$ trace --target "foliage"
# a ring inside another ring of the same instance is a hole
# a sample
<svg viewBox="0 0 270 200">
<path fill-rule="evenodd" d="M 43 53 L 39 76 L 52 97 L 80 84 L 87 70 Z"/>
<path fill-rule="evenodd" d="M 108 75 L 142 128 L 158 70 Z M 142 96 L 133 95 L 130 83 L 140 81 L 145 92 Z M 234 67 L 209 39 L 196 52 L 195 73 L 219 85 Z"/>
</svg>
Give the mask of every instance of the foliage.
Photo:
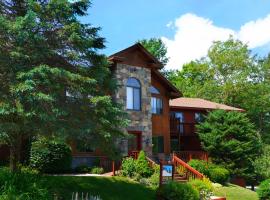
<svg viewBox="0 0 270 200">
<path fill-rule="evenodd" d="M 71 170 L 71 163 L 72 159 L 71 150 L 69 146 L 64 142 L 60 142 L 55 140 L 50 140 L 42 138 L 32 143 L 31 153 L 30 160 L 30 166 L 44 173 L 61 173 L 66 172 Z"/>
<path fill-rule="evenodd" d="M 138 42 L 142 44 L 149 52 L 161 62 L 164 66 L 168 63 L 169 59 L 166 55 L 167 53 L 167 49 L 165 45 L 161 39 L 157 38 L 152 38 L 148 40 L 147 39 L 139 40 Z"/>
<path fill-rule="evenodd" d="M 173 182 L 171 182 L 169 183 L 164 185 L 160 188 L 158 189 L 157 194 L 159 198 L 159 199 L 166 200 L 179 200 L 177 199 L 186 200 L 199 200 L 199 192 L 195 189 L 189 184 Z"/>
<path fill-rule="evenodd" d="M 219 183 L 223 185 L 229 181 L 230 175 L 229 171 L 223 167 L 217 166 L 212 166 L 210 167 L 209 168 L 209 177 L 211 180 L 212 181 L 216 183 Z"/>
<path fill-rule="evenodd" d="M 129 157 L 124 159 L 123 158 L 122 165 L 122 170 L 121 172 L 123 176 L 129 177 L 133 177 L 135 175 L 136 171 L 136 162 L 133 158 Z"/>
<path fill-rule="evenodd" d="M 98 146 L 113 157 L 115 150 L 115 139 L 124 136 L 122 129 L 127 124 L 126 115 L 122 110 L 121 106 L 112 101 L 110 95 L 116 88 L 116 83 L 112 78 L 106 57 L 96 52 L 104 47 L 104 39 L 98 35 L 99 28 L 94 27 L 89 24 L 82 24 L 77 16 L 85 16 L 90 5 L 90 0 L 69 1 L 71 0 L 51 1 L 47 0 L 41 1 L 27 1 L 5 0 L 1 1 L 0 12 L 0 95 L 0 142 L 9 145 L 11 152 L 10 160 L 12 170 L 16 170 L 16 165 L 18 161 L 23 139 L 37 135 L 51 135 L 83 140 L 90 145 Z"/>
<path fill-rule="evenodd" d="M 129 157 L 123 160 L 122 163 L 122 175 L 125 176 L 132 177 L 138 180 L 142 177 L 146 178 L 150 177 L 153 173 L 154 172 L 153 169 L 150 168 L 144 152 L 145 151 L 140 151 L 138 158 L 135 161 L 133 158 Z"/>
<path fill-rule="evenodd" d="M 196 179 L 189 181 L 189 184 L 193 186 L 192 187 L 198 190 L 200 194 L 200 199 L 202 200 L 206 200 L 210 199 L 210 196 L 213 196 L 212 191 L 213 191 L 213 187 L 211 182 L 208 178 L 203 178 L 203 180 L 197 179 Z"/>
<path fill-rule="evenodd" d="M 101 167 L 94 167 L 91 169 L 91 173 L 94 174 L 103 174 L 104 173 L 104 169 Z"/>
<path fill-rule="evenodd" d="M 251 179 L 255 177 L 252 161 L 256 159 L 256 157 L 260 155 L 261 149 L 261 143 L 260 138 L 255 129 L 253 124 L 249 120 L 244 113 L 236 112 L 228 112 L 221 110 L 217 110 L 209 113 L 204 122 L 197 126 L 198 133 L 203 147 L 209 154 L 213 161 L 215 163 L 224 167 L 229 170 L 232 175 L 246 178 Z"/>
<path fill-rule="evenodd" d="M 146 158 L 146 156 L 144 151 L 140 151 L 140 152 L 136 161 L 136 172 L 142 176 L 143 177 L 148 177 L 152 175 L 153 174 L 153 170 L 150 167 Z"/>
<path fill-rule="evenodd" d="M 196 60 L 184 65 L 181 71 L 171 71 L 167 73 L 168 77 L 181 92 L 187 97 L 192 97 L 203 98 L 212 101 L 242 108 L 246 110 L 248 116 L 262 135 L 262 139 L 268 143 L 270 140 L 269 134 L 270 128 L 270 92 L 270 78 L 269 74 L 270 62 L 270 56 L 260 60 L 256 57 L 254 57 L 248 49 L 247 45 L 238 40 L 234 40 L 231 36 L 227 41 L 222 42 L 220 41 L 214 42 L 210 48 L 206 57 L 199 60 Z"/>
<path fill-rule="evenodd" d="M 189 161 L 188 164 L 195 169 L 206 176 L 209 176 L 209 168 L 208 164 L 209 165 L 206 161 L 202 160 L 193 159 Z"/>
<path fill-rule="evenodd" d="M 51 199 L 47 189 L 45 189 L 42 180 L 41 182 L 41 177 L 38 173 L 37 171 L 28 169 L 29 168 L 21 168 L 15 173 L 11 173 L 10 169 L 4 168 L 0 168 L 0 199 L 7 200 L 15 199 L 22 200 L 37 200 L 35 199 L 46 200 Z"/>
<path fill-rule="evenodd" d="M 270 179 L 268 179 L 260 183 L 259 188 L 258 186 L 257 193 L 258 195 L 261 200 L 269 200 L 270 198 Z"/>
<path fill-rule="evenodd" d="M 91 167 L 90 167 L 86 165 L 83 164 L 78 166 L 74 169 L 74 172 L 79 173 L 90 173 L 91 171 Z"/>
<path fill-rule="evenodd" d="M 263 149 L 263 153 L 255 160 L 253 164 L 255 169 L 255 172 L 261 176 L 261 177 L 265 179 L 270 178 L 270 145 L 264 145 Z"/>
</svg>

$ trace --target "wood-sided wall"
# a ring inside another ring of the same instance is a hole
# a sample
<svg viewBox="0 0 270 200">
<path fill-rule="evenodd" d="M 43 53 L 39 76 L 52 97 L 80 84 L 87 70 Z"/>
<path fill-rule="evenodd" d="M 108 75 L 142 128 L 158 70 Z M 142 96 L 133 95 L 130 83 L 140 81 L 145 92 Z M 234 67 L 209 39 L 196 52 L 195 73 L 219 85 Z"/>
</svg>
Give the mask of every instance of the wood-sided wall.
<svg viewBox="0 0 270 200">
<path fill-rule="evenodd" d="M 158 115 L 159 114 L 152 114 L 152 136 L 163 136 L 164 138 L 164 152 L 165 154 L 169 154 L 170 152 L 170 117 L 169 98 L 169 94 L 167 93 L 167 89 L 161 84 L 159 78 L 158 80 L 152 72 L 152 76 L 151 80 L 152 86 L 156 87 L 160 92 L 163 103 L 163 110 L 162 114 Z"/>
</svg>

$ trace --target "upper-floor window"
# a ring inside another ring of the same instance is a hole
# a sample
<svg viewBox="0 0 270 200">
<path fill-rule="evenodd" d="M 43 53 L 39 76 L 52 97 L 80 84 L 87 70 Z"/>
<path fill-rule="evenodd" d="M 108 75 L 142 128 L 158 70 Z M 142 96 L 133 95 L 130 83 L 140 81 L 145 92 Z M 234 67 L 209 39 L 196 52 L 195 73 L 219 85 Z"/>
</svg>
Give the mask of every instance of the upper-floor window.
<svg viewBox="0 0 270 200">
<path fill-rule="evenodd" d="M 197 112 L 196 114 L 195 112 L 195 122 L 198 123 L 202 122 L 204 119 L 204 117 L 202 113 Z"/>
<path fill-rule="evenodd" d="M 134 78 L 128 78 L 126 85 L 126 108 L 130 110 L 140 110 L 141 108 L 141 86 L 140 81 Z"/>
<path fill-rule="evenodd" d="M 160 93 L 158 89 L 152 86 L 150 88 L 151 96 L 152 94 L 151 101 L 151 112 L 154 114 L 162 114 L 163 108 L 163 104 L 162 99 L 160 95 Z"/>
</svg>

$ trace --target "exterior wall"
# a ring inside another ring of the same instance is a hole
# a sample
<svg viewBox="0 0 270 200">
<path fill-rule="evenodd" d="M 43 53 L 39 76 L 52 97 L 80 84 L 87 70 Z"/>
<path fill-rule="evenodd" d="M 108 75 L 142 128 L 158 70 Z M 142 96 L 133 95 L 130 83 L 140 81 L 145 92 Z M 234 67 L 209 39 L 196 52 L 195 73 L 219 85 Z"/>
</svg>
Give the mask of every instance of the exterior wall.
<svg viewBox="0 0 270 200">
<path fill-rule="evenodd" d="M 153 76 L 151 81 L 153 86 L 159 89 L 163 103 L 163 110 L 162 114 L 158 115 L 159 114 L 153 114 L 152 117 L 152 130 L 153 136 L 163 136 L 164 138 L 164 153 L 168 155 L 170 152 L 170 115 L 169 102 L 169 98 L 166 92 L 166 88 L 157 80 L 155 78 Z"/>
<path fill-rule="evenodd" d="M 141 84 L 141 110 L 139 111 L 127 110 L 128 115 L 130 120 L 130 123 L 126 131 L 137 131 L 142 133 L 142 148 L 148 155 L 152 155 L 152 137 L 151 104 L 151 94 L 149 90 L 151 83 L 151 69 L 147 68 L 140 67 L 123 64 L 118 63 L 114 71 L 115 76 L 119 86 L 115 96 L 116 101 L 122 104 L 126 109 L 126 83 L 128 78 L 133 77 L 139 80 Z M 122 145 L 122 151 L 128 152 L 127 142 L 122 142 L 121 147 Z"/>
</svg>

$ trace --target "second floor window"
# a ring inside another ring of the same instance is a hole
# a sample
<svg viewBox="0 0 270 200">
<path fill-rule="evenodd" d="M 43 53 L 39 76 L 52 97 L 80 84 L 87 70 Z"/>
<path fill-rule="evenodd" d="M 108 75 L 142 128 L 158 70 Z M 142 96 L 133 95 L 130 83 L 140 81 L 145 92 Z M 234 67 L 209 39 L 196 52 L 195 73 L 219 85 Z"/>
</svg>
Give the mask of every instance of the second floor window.
<svg viewBox="0 0 270 200">
<path fill-rule="evenodd" d="M 158 89 L 152 86 L 150 88 L 151 96 L 152 94 L 151 101 L 151 110 L 152 114 L 162 114 L 163 108 L 163 104 L 162 99 L 160 93 Z"/>
<path fill-rule="evenodd" d="M 129 110 L 140 110 L 141 108 L 141 86 L 140 81 L 134 78 L 128 78 L 126 85 L 126 108 Z"/>
</svg>

